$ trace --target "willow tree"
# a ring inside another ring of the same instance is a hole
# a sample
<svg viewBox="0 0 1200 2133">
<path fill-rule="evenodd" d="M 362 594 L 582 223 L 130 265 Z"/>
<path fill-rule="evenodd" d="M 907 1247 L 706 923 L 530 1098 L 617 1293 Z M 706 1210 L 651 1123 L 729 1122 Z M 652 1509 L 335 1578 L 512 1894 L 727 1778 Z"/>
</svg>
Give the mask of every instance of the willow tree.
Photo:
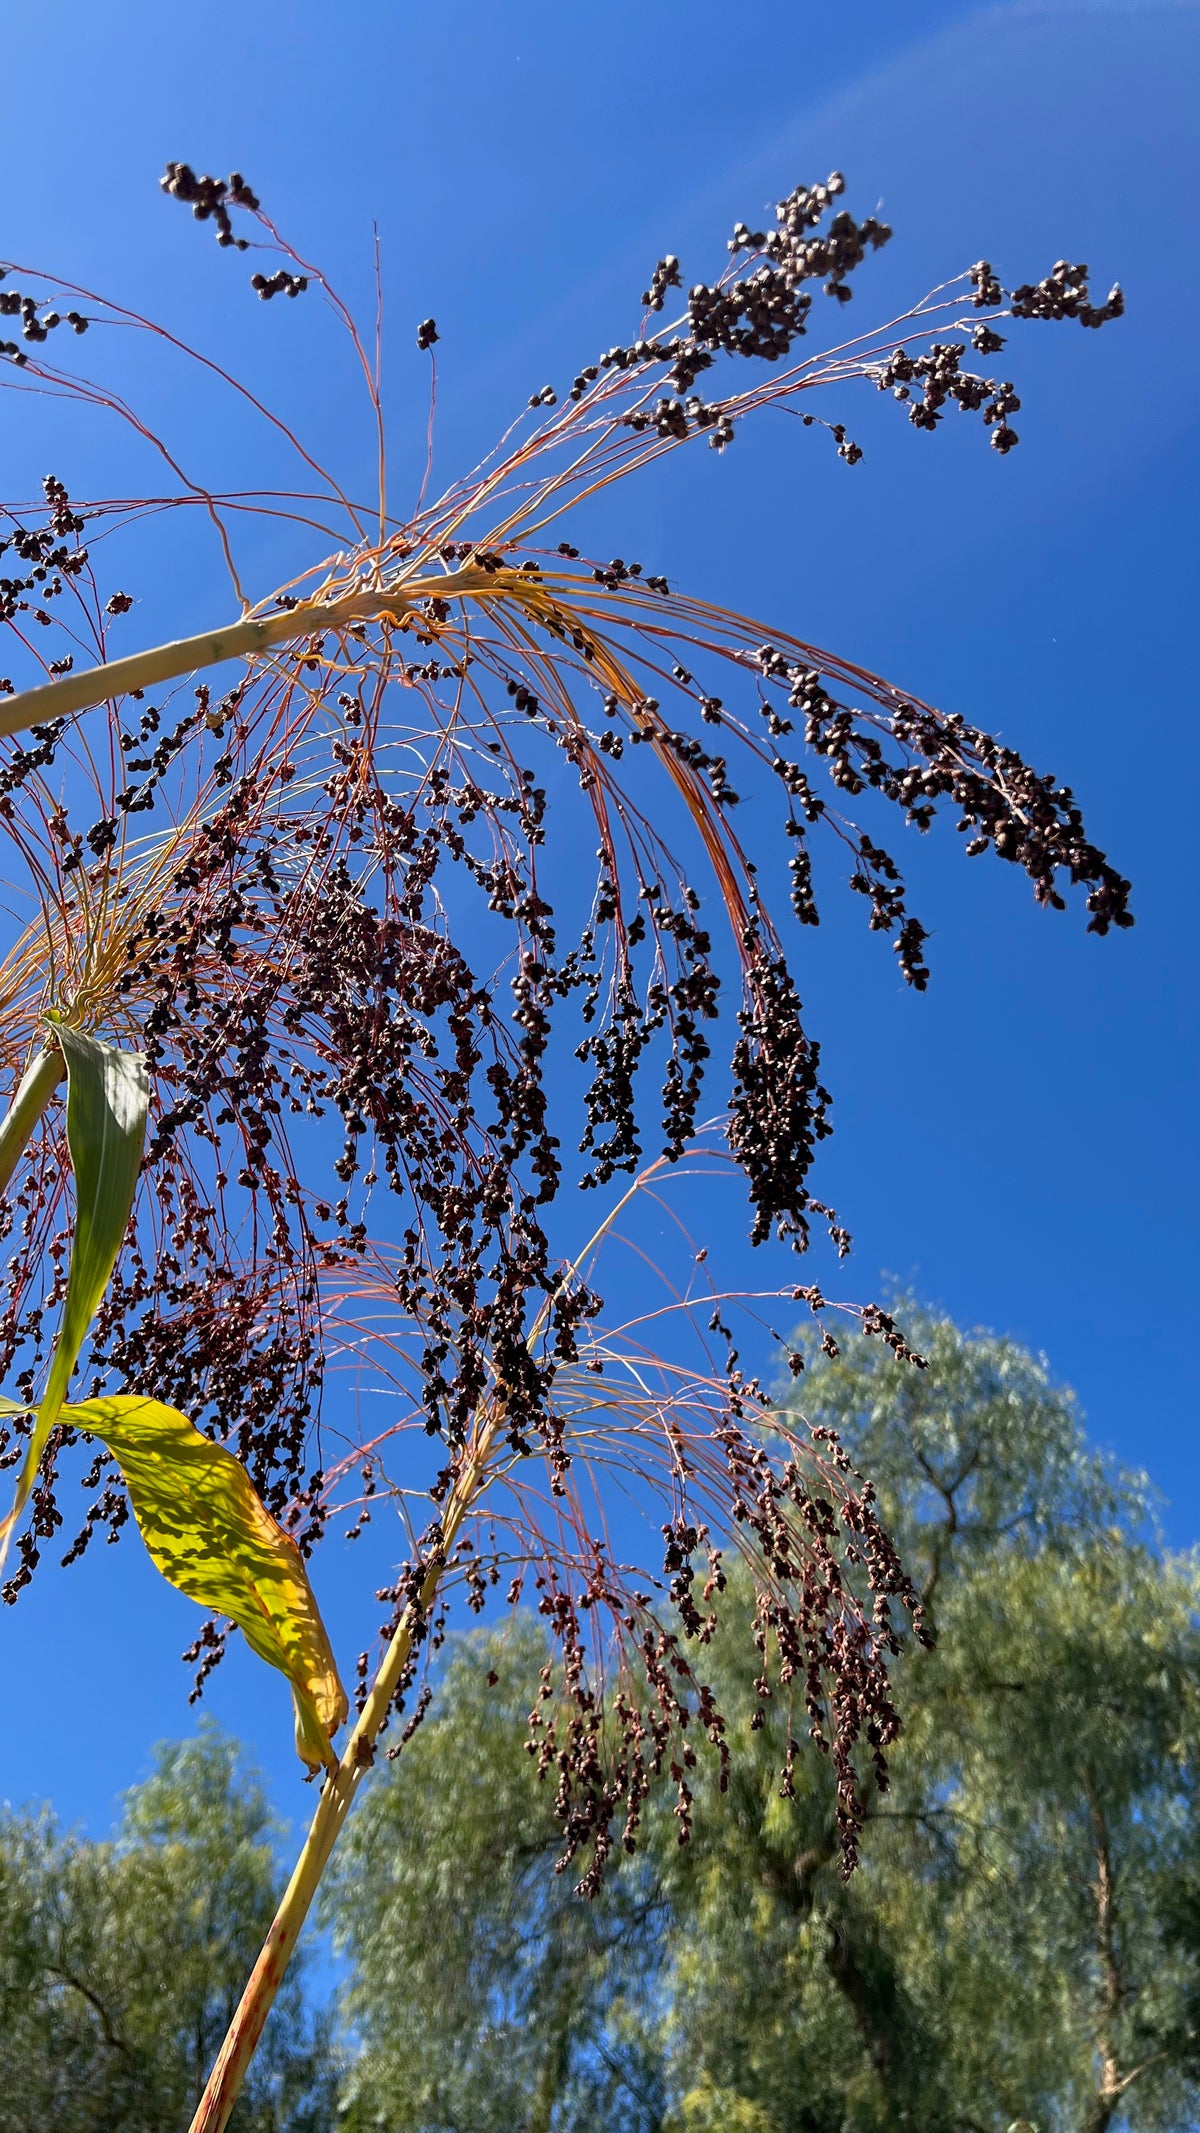
<svg viewBox="0 0 1200 2133">
<path fill-rule="evenodd" d="M 584 1907 L 548 1871 L 558 1839 L 549 1801 L 525 1780 L 524 1722 L 548 1648 L 533 1619 L 456 1638 L 428 1719 L 400 1764 L 378 1770 L 325 1878 L 321 1903 L 347 1957 L 342 2016 L 355 2041 L 339 2103 L 349 2133 L 428 2133 L 429 2128 L 572 2133 L 974 2133 L 1034 2126 L 1063 2133 L 1189 2133 L 1200 2101 L 1200 1754 L 1200 1565 L 1159 1549 L 1146 1485 L 1089 1446 L 1074 1399 L 1017 1343 L 931 1316 L 906 1297 L 904 1319 L 929 1363 L 919 1375 L 855 1334 L 805 1372 L 802 1403 L 875 1479 L 884 1513 L 937 1629 L 937 1649 L 907 1652 L 894 1675 L 903 1724 L 885 1792 L 865 1792 L 860 1865 L 841 1880 L 831 1769 L 821 1756 L 788 1755 L 792 1716 L 779 1696 L 764 1700 L 746 1620 L 748 1576 L 732 1563 L 710 1661 L 714 1686 L 739 1752 L 726 1797 L 700 1772 L 692 1842 L 677 1846 L 669 1812 L 652 1806 L 638 1855 L 610 1874 L 597 1902 Z"/>
<path fill-rule="evenodd" d="M 210 355 L 194 356 L 297 453 L 287 493 L 223 496 L 182 474 L 183 446 L 159 436 L 115 384 L 65 363 L 98 327 L 180 342 L 125 307 L 24 264 L 4 266 L 4 379 L 121 419 L 211 523 L 231 580 L 228 607 L 201 636 L 125 653 L 116 539 L 164 497 L 80 498 L 49 476 L 41 504 L 9 507 L 0 598 L 12 651 L 0 731 L 22 737 L 0 769 L 0 815 L 28 911 L 0 972 L 0 1050 L 18 1087 L 0 1138 L 8 1260 L 0 1319 L 14 1466 L 15 1597 L 63 1520 L 60 1474 L 81 1458 L 91 1499 L 67 1559 L 134 1510 L 158 1566 L 210 1610 L 193 1652 L 203 1676 L 232 1620 L 293 1681 L 300 1753 L 326 1775 L 311 1833 L 194 2122 L 222 2127 L 314 1889 L 379 1735 L 403 1714 L 393 1754 L 427 1702 L 426 1668 L 453 1603 L 533 1592 L 555 1642 L 529 1726 L 535 1768 L 555 1785 L 564 1863 L 594 1891 L 614 1842 L 633 1847 L 649 1787 L 668 1781 L 685 1838 L 697 1758 L 731 1754 L 704 1664 L 728 1547 L 744 1558 L 757 1595 L 752 1635 L 834 1768 L 845 1867 L 896 1723 L 886 1664 L 921 1609 L 864 1482 L 829 1432 L 780 1415 L 738 1356 L 718 1263 L 701 1248 L 678 1282 L 673 1318 L 692 1332 L 653 1354 L 654 1316 L 606 1327 L 592 1268 L 629 1196 L 711 1161 L 745 1178 L 755 1242 L 846 1234 L 813 1189 L 813 1154 L 831 1127 L 817 1044 L 802 1023 L 788 931 L 817 923 L 810 849 L 831 838 L 910 985 L 925 986 L 924 939 L 893 857 L 853 815 L 887 802 L 919 833 L 947 811 L 1058 909 L 1078 890 L 1094 932 L 1129 924 L 1128 885 L 1087 838 L 1073 794 L 968 722 L 771 622 L 696 599 L 631 560 L 583 556 L 569 534 L 582 504 L 683 448 L 726 450 L 764 409 L 791 409 L 852 463 L 859 447 L 819 413 L 825 388 L 860 382 L 933 431 L 953 408 L 980 422 L 1001 455 L 1016 445 L 1014 385 L 971 366 L 1002 351 L 1008 321 L 1111 320 L 1122 296 L 1093 305 L 1081 265 L 1008 289 L 982 261 L 877 330 L 846 334 L 852 278 L 892 233 L 841 208 L 842 177 L 789 193 L 768 229 L 735 228 L 723 272 L 683 294 L 679 261 L 657 262 L 635 334 L 584 365 L 563 397 L 540 390 L 482 465 L 401 520 L 388 493 L 377 354 L 324 276 L 286 243 L 247 184 L 170 165 L 163 185 L 231 250 L 259 252 L 258 297 L 323 297 L 349 334 L 379 442 L 380 494 L 369 510 Z M 358 1718 L 340 1755 L 331 1744 L 348 1708 L 305 1570 L 336 1508 L 388 1501 L 406 1532 L 377 1653 L 358 1660 Z M 237 543 L 246 503 L 310 529 L 312 563 L 280 589 L 248 586 Z M 606 1475 L 617 1472 L 662 1522 L 661 1577 L 621 1565 L 606 1537 Z M 735 789 L 776 779 L 792 921 L 772 915 L 754 856 L 768 834 Z M 546 1071 L 559 1032 L 587 1072 L 580 1117 Z M 568 1205 L 581 1185 L 608 1197 L 586 1242 Z M 376 1394 L 321 1402 L 339 1358 Z M 902 1330 L 869 1305 L 855 1321 L 907 1358 Z M 796 1286 L 828 1350 L 827 1301 L 813 1282 Z"/>
</svg>

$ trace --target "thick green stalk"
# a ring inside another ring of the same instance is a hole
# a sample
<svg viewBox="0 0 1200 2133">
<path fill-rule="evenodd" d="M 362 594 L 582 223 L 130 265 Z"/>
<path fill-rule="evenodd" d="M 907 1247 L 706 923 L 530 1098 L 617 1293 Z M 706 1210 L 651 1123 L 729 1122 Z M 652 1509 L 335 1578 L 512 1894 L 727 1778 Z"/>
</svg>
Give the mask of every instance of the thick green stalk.
<svg viewBox="0 0 1200 2133">
<path fill-rule="evenodd" d="M 65 1071 L 65 1061 L 61 1049 L 55 1044 L 35 1055 L 18 1086 L 7 1114 L 0 1125 L 0 1194 L 4 1191 L 38 1121 Z"/>
<path fill-rule="evenodd" d="M 247 618 L 222 628 L 161 645 L 94 668 L 74 673 L 0 701 L 0 737 L 91 708 L 136 689 L 145 689 L 233 659 L 250 660 L 276 647 L 388 615 L 398 621 L 424 598 L 452 599 L 500 590 L 513 573 L 498 575 L 466 568 L 457 572 L 410 580 L 390 590 L 380 588 L 351 593 L 330 601 L 317 600 L 268 616 Z"/>
<path fill-rule="evenodd" d="M 14 696 L 0 704 L 0 734 L 9 734 L 84 710 L 138 688 L 149 688 L 183 674 L 235 658 L 247 658 L 297 634 L 297 609 L 266 618 L 245 620 L 223 628 L 155 647 L 97 667 L 72 673 Z"/>
</svg>

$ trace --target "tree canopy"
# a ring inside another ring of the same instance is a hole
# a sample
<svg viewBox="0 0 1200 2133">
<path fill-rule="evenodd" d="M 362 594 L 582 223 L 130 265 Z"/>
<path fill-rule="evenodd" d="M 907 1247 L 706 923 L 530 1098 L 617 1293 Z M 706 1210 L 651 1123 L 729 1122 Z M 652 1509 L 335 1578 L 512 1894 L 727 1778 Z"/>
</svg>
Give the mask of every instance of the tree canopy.
<svg viewBox="0 0 1200 2133">
<path fill-rule="evenodd" d="M 279 1895 L 272 1817 L 262 1787 L 215 1728 L 203 1725 L 196 1739 L 159 1748 L 151 1775 L 127 1795 L 115 1837 L 101 1843 L 59 1830 L 51 1814 L 5 1811 L 0 1821 L 0 2133 L 27 2133 L 39 2126 L 61 2133 L 173 2133 L 187 2124 Z M 299 1973 L 283 1990 L 232 2124 L 241 2133 L 323 2133 L 332 2123 L 336 2073 L 326 2024 L 305 2012 Z"/>
<path fill-rule="evenodd" d="M 724 1709 L 745 1738 L 721 1800 L 715 1772 L 696 1771 L 690 1842 L 665 1804 L 649 1814 L 644 1846 L 587 1902 L 561 1871 L 562 1827 L 527 1750 L 549 1640 L 527 1611 L 451 1643 L 431 1713 L 374 1775 L 336 1861 L 325 1910 L 347 1962 L 341 2047 L 291 1976 L 232 2123 L 253 2133 L 578 2133 L 601 2124 L 623 2133 L 1114 2133 L 1185 2133 L 1200 2107 L 1200 1846 L 1195 1817 L 1200 1669 L 1197 1562 L 1160 1551 L 1145 1485 L 1088 1448 L 1071 1397 L 1016 1343 L 960 1329 L 904 1306 L 930 1367 L 920 1374 L 858 1337 L 801 1378 L 804 1412 L 868 1468 L 937 1632 L 936 1648 L 908 1653 L 896 1671 L 903 1730 L 885 1783 L 863 1781 L 861 1862 L 848 1881 L 841 1870 L 836 1776 L 753 1651 L 751 1579 L 730 1568 L 706 1662 Z M 191 1742 L 163 1747 L 106 1843 L 62 1833 L 49 1814 L 6 1812 L 0 1822 L 0 2133 L 46 2124 L 64 2133 L 169 2133 L 185 2125 L 278 1895 L 271 1816 L 261 1786 L 231 1743 L 207 1726 Z"/>
<path fill-rule="evenodd" d="M 715 1637 L 709 1659 L 723 1708 L 749 1741 L 719 1804 L 715 1777 L 698 1777 L 692 1842 L 681 1847 L 669 1811 L 655 1817 L 647 1850 L 588 1906 L 550 1869 L 562 1845 L 550 1797 L 530 1781 L 523 1744 L 546 1648 L 537 1625 L 479 1632 L 454 1648 L 434 1712 L 372 1789 L 348 1837 L 328 1904 L 353 1968 L 345 2009 L 363 2043 L 346 2098 L 350 2124 L 402 2133 L 512 2133 L 610 2123 L 643 2133 L 885 2133 L 999 2133 L 1027 2124 L 1045 2133 L 1187 2128 L 1200 2104 L 1200 1845 L 1195 1816 L 1200 1676 L 1197 1563 L 1158 1548 L 1146 1486 L 1088 1448 L 1071 1397 L 1017 1344 L 907 1309 L 930 1368 L 917 1374 L 858 1337 L 805 1373 L 802 1404 L 870 1473 L 938 1630 L 936 1650 L 906 1655 L 897 1673 L 904 1727 L 886 1790 L 867 1781 L 861 1863 L 848 1882 L 840 1873 L 835 1790 L 828 1763 L 803 1737 L 805 1717 L 754 1671 L 745 1637 Z M 749 1580 L 731 1573 L 721 1614 L 750 1612 Z"/>
</svg>

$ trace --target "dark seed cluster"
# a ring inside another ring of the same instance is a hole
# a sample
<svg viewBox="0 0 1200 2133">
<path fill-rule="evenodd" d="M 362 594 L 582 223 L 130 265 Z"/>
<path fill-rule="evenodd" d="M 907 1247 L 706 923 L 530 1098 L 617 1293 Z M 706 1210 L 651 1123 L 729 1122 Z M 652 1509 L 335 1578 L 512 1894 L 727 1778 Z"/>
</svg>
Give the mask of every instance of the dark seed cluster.
<svg viewBox="0 0 1200 2133">
<path fill-rule="evenodd" d="M 207 175 L 199 178 L 189 164 L 182 162 L 169 162 L 159 185 L 168 196 L 190 206 L 196 220 L 214 222 L 217 244 L 224 248 L 249 249 L 252 239 L 235 234 L 231 210 L 238 209 L 261 218 L 261 202 L 240 173 L 235 172 L 223 180 Z M 282 267 L 271 274 L 256 272 L 249 283 L 261 300 L 268 301 L 280 293 L 294 299 L 309 287 L 308 275 Z"/>
<path fill-rule="evenodd" d="M 242 1457 L 265 1502 L 310 1553 L 330 1526 L 356 1536 L 386 1507 L 405 1522 L 404 1565 L 378 1599 L 414 1642 L 395 1704 L 399 1749 L 420 1718 L 453 1593 L 473 1608 L 529 1590 L 556 1640 L 530 1729 L 531 1756 L 556 1793 L 565 1847 L 591 1893 L 615 1844 L 633 1845 L 650 1784 L 665 1779 L 686 1838 L 697 1753 L 732 1751 L 703 1669 L 728 1545 L 740 1548 L 758 1580 L 759 1697 L 794 1694 L 837 1771 L 845 1859 L 853 1861 L 864 1765 L 877 1783 L 897 1724 L 886 1671 L 906 1618 L 922 1634 L 917 1605 L 865 1483 L 828 1436 L 786 1438 L 741 1359 L 720 1292 L 693 1322 L 704 1365 L 654 1364 L 607 1328 L 593 1280 L 563 1256 L 579 1242 L 568 1187 L 591 1192 L 699 1154 L 698 1122 L 723 1107 L 724 1149 L 746 1180 L 753 1238 L 806 1246 L 816 1217 L 840 1254 L 850 1241 L 812 1174 L 832 1121 L 817 1043 L 804 1025 L 786 929 L 770 916 L 770 845 L 739 830 L 745 793 L 774 792 L 785 819 L 778 854 L 798 926 L 819 923 L 813 837 L 842 855 L 851 890 L 917 990 L 927 985 L 926 935 L 877 826 L 881 802 L 922 833 L 948 808 L 967 846 L 1021 866 L 1043 905 L 1080 890 L 1094 933 L 1130 925 L 1129 886 L 1087 834 L 1072 790 L 978 728 L 812 646 L 689 599 L 636 560 L 590 557 L 540 529 L 574 498 L 701 434 L 721 448 L 753 407 L 813 390 L 813 375 L 783 368 L 810 324 L 816 283 L 838 304 L 887 226 L 841 211 L 839 175 L 781 200 L 771 229 L 736 228 L 725 273 L 688 291 L 679 322 L 583 367 L 564 396 L 539 387 L 512 460 L 452 489 L 378 548 L 356 527 L 310 582 L 354 594 L 218 697 L 202 682 L 151 703 L 137 690 L 116 705 L 110 750 L 88 751 L 74 722 L 49 720 L 0 748 L 0 817 L 35 920 L 10 951 L 0 992 L 0 1058 L 15 1081 L 48 1004 L 148 1056 L 154 1095 L 146 1162 L 128 1238 L 80 1370 L 80 1390 L 141 1387 L 181 1407 Z M 1014 386 L 963 367 L 1005 345 L 988 314 L 1098 325 L 1121 314 L 1120 292 L 1094 307 L 1082 266 L 1012 292 L 980 261 L 934 333 L 921 306 L 908 345 L 866 342 L 858 373 L 934 430 L 949 403 L 980 416 L 1001 453 L 1013 445 Z M 52 476 L 41 504 L 0 520 L 0 612 L 22 687 L 72 670 L 82 609 L 99 645 L 134 597 L 97 591 L 81 535 L 120 504 L 75 504 Z M 0 1375 L 24 1400 L 37 1397 L 65 1294 L 71 1219 L 61 1106 L 54 1102 L 0 1203 Z M 614 1563 L 586 1507 L 617 1467 L 661 1503 L 661 1559 L 647 1584 Z M 64 1525 L 63 1492 L 80 1454 L 56 1432 L 4 1597 L 14 1599 Z M 262 213 L 247 185 L 170 165 L 163 187 L 234 246 L 233 212 Z M 88 1453 L 68 1561 L 123 1529 L 129 1508 L 111 1466 Z M 728 401 L 692 389 L 725 356 L 753 366 L 754 386 Z M 361 1441 L 329 1387 L 342 1367 L 370 1379 Z M 54 330 L 50 307 L 3 292 L 28 342 Z M 253 277 L 259 295 L 298 294 L 306 277 L 281 241 L 287 268 Z M 656 317 L 684 281 L 666 254 L 641 298 Z M 861 1327 L 919 1368 L 892 1317 L 868 1306 Z M 225 1648 L 214 1623 L 188 1653 L 202 1682 Z M 834 1355 L 826 1300 L 812 1283 L 797 1290 Z M 310 596 L 298 579 L 259 610 L 283 619 Z M 28 1424 L 0 1428 L 0 1465 L 20 1458 Z M 825 422 L 843 459 L 862 457 L 842 422 Z M 512 498 L 539 494 L 528 528 Z"/>
<path fill-rule="evenodd" d="M 889 241 L 891 230 L 871 216 L 859 225 L 845 210 L 834 214 L 825 233 L 815 234 L 833 200 L 844 190 L 844 178 L 837 172 L 823 186 L 799 187 L 778 205 L 774 230 L 756 232 L 739 223 L 730 242 L 730 252 L 760 256 L 762 261 L 751 273 L 731 282 L 693 285 L 688 298 L 688 336 L 673 359 L 672 377 L 682 390 L 722 352 L 775 363 L 788 356 L 795 341 L 806 333 L 812 298 L 805 285 L 814 280 L 824 281 L 825 293 L 843 303 L 851 297 L 848 278 L 868 253 Z"/>
<path fill-rule="evenodd" d="M 1056 262 L 1049 274 L 1036 284 L 1022 284 L 1012 289 L 1010 307 L 1013 317 L 1056 321 L 1066 319 L 1076 320 L 1086 328 L 1095 329 L 1123 315 L 1125 307 L 1123 293 L 1119 285 L 1113 285 L 1104 304 L 1100 306 L 1092 305 L 1088 284 L 1089 268 L 1084 264 L 1072 265 L 1065 260 Z"/>
<path fill-rule="evenodd" d="M 31 525 L 9 517 L 9 531 L 0 533 L 0 560 L 10 552 L 23 567 L 14 575 L 0 575 L 0 626 L 14 622 L 18 615 L 27 614 L 43 628 L 53 628 L 54 619 L 50 604 L 62 598 L 66 584 L 87 577 L 89 565 L 88 550 L 77 541 L 86 524 L 84 518 L 72 509 L 64 485 L 52 474 L 42 482 L 48 510 L 43 524 Z M 0 770 L 0 791 L 13 789 L 4 783 L 4 772 Z"/>
<path fill-rule="evenodd" d="M 257 215 L 261 203 L 239 172 L 232 173 L 225 181 L 209 176 L 199 177 L 186 162 L 169 162 L 160 183 L 161 189 L 171 197 L 190 206 L 197 221 L 213 220 L 218 245 L 245 250 L 250 240 L 235 236 L 230 210 L 236 207 Z"/>
<path fill-rule="evenodd" d="M 74 308 L 62 313 L 31 295 L 15 289 L 0 289 L 0 317 L 20 318 L 22 339 L 31 347 L 44 343 L 53 331 L 63 325 L 69 325 L 77 335 L 86 332 L 89 322 L 86 316 Z M 9 357 L 20 367 L 28 362 L 28 352 L 15 341 L 0 338 L 0 355 Z M 0 283 L 6 279 L 7 269 L 0 269 Z"/>
<path fill-rule="evenodd" d="M 1018 755 L 957 714 L 943 715 L 886 687 L 871 689 L 872 708 L 857 710 L 834 698 L 819 671 L 764 645 L 757 655 L 768 681 L 788 690 L 788 706 L 803 716 L 803 738 L 812 755 L 825 759 L 833 786 L 852 797 L 871 789 L 900 807 L 908 824 L 928 831 L 943 800 L 954 803 L 969 857 L 988 851 L 1024 868 L 1038 902 L 1056 909 L 1066 908 L 1061 882 L 1085 888 L 1090 932 L 1131 927 L 1130 886 L 1088 837 L 1073 791 L 1049 774 L 1039 774 Z M 889 932 L 899 925 L 898 949 L 906 977 L 922 989 L 929 974 L 911 958 L 927 935 L 906 916 L 899 872 L 886 852 L 859 833 L 851 887 L 872 899 L 872 928 Z M 780 760 L 781 774 L 799 805 L 788 826 L 794 840 L 827 811 L 800 770 Z M 802 922 L 815 923 L 809 872 L 793 857 L 794 896 Z"/>
<path fill-rule="evenodd" d="M 282 293 L 292 298 L 304 292 L 308 286 L 307 276 L 293 274 L 282 268 L 269 276 L 256 272 L 251 278 L 251 286 L 262 300 L 269 300 L 276 295 Z"/>
<path fill-rule="evenodd" d="M 739 223 L 728 246 L 732 254 L 749 253 L 761 262 L 746 275 L 693 285 L 688 294 L 685 329 L 661 341 L 642 341 L 610 349 L 601 359 L 600 369 L 628 370 L 648 363 L 666 363 L 677 392 L 687 393 L 697 378 L 723 354 L 776 363 L 787 357 L 797 339 L 806 333 L 812 298 L 806 283 L 823 280 L 826 294 L 844 303 L 851 295 L 848 278 L 869 252 L 886 244 L 892 232 L 873 217 L 858 223 L 845 210 L 834 213 L 825 232 L 815 234 L 835 198 L 844 190 L 844 178 L 835 172 L 825 184 L 797 188 L 778 204 L 774 229 L 756 232 Z M 679 260 L 669 254 L 657 266 L 642 302 L 651 310 L 662 311 L 667 290 L 681 283 Z"/>
<path fill-rule="evenodd" d="M 877 375 L 879 390 L 891 390 L 898 401 L 908 403 L 909 420 L 919 429 L 934 430 L 949 399 L 965 412 L 979 412 L 985 427 L 992 428 L 992 447 L 1004 454 L 1018 442 L 1017 433 L 1008 425 L 1007 416 L 1020 408 L 1020 401 L 1011 382 L 1002 383 L 962 370 L 965 344 L 934 344 L 926 351 L 914 357 L 899 347 Z M 999 337 L 984 330 L 976 335 L 975 345 L 993 349 L 1004 344 Z M 913 384 L 921 386 L 920 398 L 913 398 Z"/>
<path fill-rule="evenodd" d="M 800 1004 L 784 961 L 762 955 L 751 962 L 749 1003 L 739 1014 L 741 1033 L 733 1050 L 733 1094 L 730 1109 L 729 1142 L 747 1177 L 755 1212 L 751 1240 L 759 1244 L 775 1229 L 781 1236 L 807 1242 L 808 1177 L 817 1143 L 833 1130 L 828 1120 L 829 1094 L 818 1079 L 819 1048 L 806 1037 L 800 1021 Z"/>
</svg>

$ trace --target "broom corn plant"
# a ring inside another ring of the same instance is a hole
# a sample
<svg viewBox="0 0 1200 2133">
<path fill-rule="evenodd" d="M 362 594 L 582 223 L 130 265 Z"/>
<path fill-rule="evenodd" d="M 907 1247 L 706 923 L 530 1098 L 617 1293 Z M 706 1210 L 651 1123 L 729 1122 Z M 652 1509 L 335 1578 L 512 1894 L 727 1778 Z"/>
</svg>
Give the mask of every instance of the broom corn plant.
<svg viewBox="0 0 1200 2133">
<path fill-rule="evenodd" d="M 259 251 L 258 297 L 319 297 L 349 335 L 379 450 L 379 499 L 367 511 L 227 368 L 121 305 L 17 262 L 0 274 L 1 383 L 114 416 L 172 473 L 171 496 L 75 499 L 57 477 L 3 517 L 0 621 L 13 648 L 0 681 L 0 823 L 29 913 L 0 962 L 0 1055 L 16 1092 L 0 1134 L 0 1223 L 10 1250 L 0 1301 L 6 1464 L 18 1468 L 6 1601 L 16 1600 L 64 1519 L 62 1477 L 82 1440 L 88 1508 L 64 1561 L 134 1515 L 157 1566 L 207 1611 L 192 1651 L 198 1693 L 233 1624 L 293 1685 L 300 1755 L 326 1774 L 310 1833 L 196 2114 L 194 2129 L 223 2128 L 340 1827 L 386 1733 L 397 1755 L 425 1709 L 451 1606 L 533 1595 L 553 1643 L 528 1728 L 534 1770 L 553 1786 L 565 1866 L 594 1894 L 614 1846 L 633 1849 L 650 1786 L 668 1783 L 684 1842 L 700 1756 L 726 1775 L 733 1746 L 704 1668 L 731 1546 L 752 1581 L 759 1684 L 832 1759 L 845 1870 L 897 1725 L 887 1665 L 923 1612 L 863 1478 L 830 1431 L 781 1412 L 740 1356 L 733 1324 L 779 1295 L 804 1302 L 827 1355 L 835 1311 L 920 1368 L 889 1312 L 831 1301 L 814 1280 L 740 1300 L 681 1227 L 683 1267 L 625 1324 L 605 1324 L 595 1261 L 634 1202 L 663 1199 L 672 1178 L 742 1177 L 755 1241 L 850 1240 L 811 1180 L 830 1105 L 790 962 L 789 925 L 819 922 L 811 847 L 837 850 L 909 985 L 926 986 L 925 932 L 871 823 L 888 802 L 921 834 L 949 807 L 970 841 L 1023 869 L 1043 905 L 1081 894 L 1093 932 L 1130 925 L 1129 886 L 1088 837 L 1072 792 L 973 725 L 786 629 L 691 596 L 627 558 L 588 558 L 564 532 L 594 499 L 685 447 L 725 449 L 767 408 L 797 416 L 852 465 L 862 453 L 819 396 L 851 383 L 891 395 L 924 431 L 958 409 L 1010 452 L 1017 392 L 985 367 L 1018 319 L 1102 325 L 1122 312 L 1120 289 L 1094 304 L 1082 265 L 1007 289 L 984 261 L 876 329 L 844 333 L 852 279 L 892 232 L 843 208 L 841 175 L 788 194 L 768 229 L 735 228 L 724 271 L 685 294 L 678 260 L 657 262 L 634 336 L 584 366 L 562 398 L 540 389 L 485 463 L 401 519 L 388 492 L 378 363 L 325 275 L 290 248 L 240 173 L 219 181 L 172 163 L 162 184 L 233 252 Z M 152 335 L 240 399 L 299 455 L 297 489 L 223 496 L 196 483 L 111 377 L 58 361 L 96 327 Z M 127 654 L 113 643 L 134 600 L 102 582 L 99 540 L 186 505 L 210 520 L 230 582 L 229 611 L 201 634 Z M 356 1662 L 356 1721 L 340 1754 L 332 1743 L 349 1709 L 307 1571 L 331 1520 L 349 1512 L 352 1534 L 387 1504 L 405 1536 L 378 1639 Z M 246 510 L 306 528 L 315 560 L 269 597 L 249 598 L 236 553 Z M 652 1568 L 624 1562 L 609 1527 L 611 1490 L 660 1507 L 662 1555 Z M 773 918 L 759 860 L 761 791 L 776 791 L 792 921 Z M 556 1210 L 572 1185 L 619 1195 L 582 1250 L 563 1252 Z M 581 1102 L 556 1067 L 565 1040 L 586 1077 Z M 821 291 L 838 330 L 810 352 Z"/>
</svg>

